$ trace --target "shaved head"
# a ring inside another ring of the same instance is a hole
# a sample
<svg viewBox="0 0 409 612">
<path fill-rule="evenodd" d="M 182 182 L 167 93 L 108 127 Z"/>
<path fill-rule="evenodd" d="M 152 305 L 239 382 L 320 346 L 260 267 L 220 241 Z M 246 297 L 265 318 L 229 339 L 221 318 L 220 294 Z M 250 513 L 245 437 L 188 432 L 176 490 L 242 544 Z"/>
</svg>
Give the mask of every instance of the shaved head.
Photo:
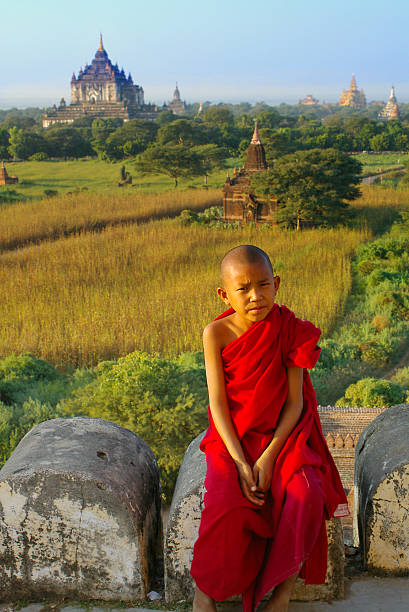
<svg viewBox="0 0 409 612">
<path fill-rule="evenodd" d="M 227 252 L 221 263 L 221 279 L 223 284 L 225 284 L 226 278 L 229 276 L 230 270 L 236 266 L 243 264 L 249 264 L 261 263 L 266 264 L 271 272 L 272 276 L 274 276 L 273 268 L 270 260 L 267 254 L 261 249 L 252 245 L 240 245 Z"/>
</svg>

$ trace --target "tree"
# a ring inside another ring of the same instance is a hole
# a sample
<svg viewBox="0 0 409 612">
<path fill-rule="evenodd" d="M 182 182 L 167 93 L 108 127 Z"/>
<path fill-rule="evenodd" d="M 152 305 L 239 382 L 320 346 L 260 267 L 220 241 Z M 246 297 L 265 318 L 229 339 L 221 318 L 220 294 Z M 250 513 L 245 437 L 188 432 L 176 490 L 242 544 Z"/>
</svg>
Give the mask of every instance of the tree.
<svg viewBox="0 0 409 612">
<path fill-rule="evenodd" d="M 3 127 L 8 128 L 16 127 L 23 130 L 27 130 L 32 128 L 36 126 L 36 122 L 34 118 L 21 116 L 13 113 L 9 113 L 5 119 L 3 123 Z"/>
<path fill-rule="evenodd" d="M 163 145 L 155 144 L 149 148 L 136 159 L 136 170 L 144 174 L 165 174 L 175 180 L 175 188 L 177 187 L 179 178 L 185 177 L 187 178 L 199 175 L 203 173 L 203 165 L 197 153 L 189 147 L 182 145 Z"/>
<path fill-rule="evenodd" d="M 9 134 L 7 130 L 5 129 L 1 129 L 0 127 L 0 159 L 8 159 L 9 155 L 8 149 L 9 143 Z"/>
<path fill-rule="evenodd" d="M 277 219 L 280 224 L 289 227 L 299 229 L 306 224 L 314 226 L 327 225 L 332 225 L 344 218 L 348 205 L 344 200 L 352 200 L 358 197 L 360 193 L 357 186 L 360 182 L 361 164 L 350 156 L 334 149 L 321 150 L 316 148 L 309 151 L 300 151 L 278 158 L 271 170 L 255 174 L 251 179 L 251 186 L 256 193 L 269 197 L 276 197 L 278 201 L 278 212 Z"/>
<path fill-rule="evenodd" d="M 257 120 L 259 128 L 276 128 L 279 124 L 281 119 L 281 115 L 274 109 L 270 108 L 261 112 L 257 115 Z"/>
<path fill-rule="evenodd" d="M 89 142 L 85 140 L 77 128 L 67 127 L 48 128 L 44 133 L 44 137 L 47 144 L 46 150 L 51 157 L 73 158 L 78 158 L 93 154 L 93 150 Z"/>
<path fill-rule="evenodd" d="M 200 128 L 194 121 L 186 119 L 178 119 L 170 123 L 166 124 L 159 129 L 157 139 L 159 144 L 170 144 L 174 145 L 178 144 L 189 145 L 195 145 L 202 144 L 207 141 L 205 137 L 201 132 Z"/>
<path fill-rule="evenodd" d="M 108 135 L 103 146 L 105 158 L 111 160 L 119 160 L 127 157 L 134 156 L 144 151 L 155 139 L 157 132 L 157 126 L 154 122 L 140 119 L 133 119 L 116 128 L 115 131 Z"/>
<path fill-rule="evenodd" d="M 207 145 L 196 146 L 193 150 L 198 156 L 201 161 L 205 175 L 205 183 L 207 186 L 208 173 L 216 169 L 221 169 L 226 167 L 226 159 L 228 155 L 227 150 L 214 144 L 205 144 Z"/>
<path fill-rule="evenodd" d="M 96 118 L 92 123 L 92 135 L 93 139 L 91 144 L 97 154 L 99 159 L 107 159 L 106 150 L 106 143 L 107 139 L 123 122 L 122 120 L 114 119 L 108 119 Z"/>
<path fill-rule="evenodd" d="M 205 123 L 210 124 L 219 128 L 223 128 L 224 126 L 228 126 L 232 127 L 234 124 L 234 118 L 233 114 L 229 109 L 222 105 L 218 106 L 212 106 L 206 109 L 203 114 L 203 120 Z"/>
<path fill-rule="evenodd" d="M 369 142 L 370 146 L 373 151 L 388 151 L 390 148 L 390 141 L 388 133 L 379 133 L 372 137 Z"/>
<path fill-rule="evenodd" d="M 43 137 L 38 134 L 30 132 L 24 132 L 21 128 L 13 127 L 9 131 L 9 141 L 8 152 L 13 159 L 26 159 L 35 153 L 46 149 L 46 144 Z"/>
<path fill-rule="evenodd" d="M 265 150 L 268 165 L 272 164 L 275 158 L 291 152 L 295 150 L 296 144 L 293 139 L 294 135 L 294 131 L 290 128 L 280 128 L 276 129 L 264 128 L 260 130 L 260 134 Z"/>
<path fill-rule="evenodd" d="M 172 111 L 168 110 L 164 110 L 158 115 L 156 119 L 156 123 L 161 127 L 168 124 L 177 119 L 177 117 Z"/>
</svg>

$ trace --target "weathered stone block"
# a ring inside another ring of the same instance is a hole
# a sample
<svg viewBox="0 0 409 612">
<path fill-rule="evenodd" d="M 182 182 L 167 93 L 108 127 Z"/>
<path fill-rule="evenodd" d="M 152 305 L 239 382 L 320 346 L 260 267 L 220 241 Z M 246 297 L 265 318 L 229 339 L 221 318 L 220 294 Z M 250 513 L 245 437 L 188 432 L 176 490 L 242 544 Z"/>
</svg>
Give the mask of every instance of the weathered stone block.
<svg viewBox="0 0 409 612">
<path fill-rule="evenodd" d="M 113 423 L 98 419 L 78 417 L 47 421 L 36 426 L 25 436 L 0 472 L 0 600 L 51 595 L 79 598 L 113 600 L 132 600 L 145 597 L 155 570 L 162 532 L 161 528 L 159 471 L 153 454 L 145 442 L 132 432 Z"/>
<path fill-rule="evenodd" d="M 200 451 L 199 446 L 204 434 L 202 433 L 192 441 L 187 450 L 182 463 L 178 477 L 166 527 L 164 554 L 165 578 L 165 595 L 168 602 L 183 599 L 192 600 L 194 592 L 194 584 L 189 572 L 193 555 L 193 546 L 198 534 L 201 511 L 203 506 L 204 486 L 206 467 L 205 455 Z M 344 546 L 342 530 L 340 519 L 333 519 L 327 523 L 327 530 L 329 543 L 328 566 L 326 581 L 325 585 L 304 585 L 304 580 L 297 581 L 293 599 L 305 601 L 320 600 L 328 600 L 343 597 L 344 593 Z"/>
<path fill-rule="evenodd" d="M 198 534 L 201 512 L 203 506 L 204 488 L 204 482 L 206 471 L 206 462 L 204 453 L 200 450 L 199 445 L 204 435 L 204 431 L 193 440 L 186 451 L 178 476 L 166 526 L 164 555 L 165 589 L 166 601 L 174 601 L 182 599 L 192 600 L 194 588 L 190 570 L 193 554 L 193 546 Z"/>
<path fill-rule="evenodd" d="M 354 484 L 355 495 L 354 514 L 355 543 L 359 540 L 362 549 L 364 565 L 370 570 L 383 573 L 409 574 L 409 405 L 405 404 L 389 408 L 379 415 L 364 431 L 358 441 L 356 452 Z"/>
</svg>

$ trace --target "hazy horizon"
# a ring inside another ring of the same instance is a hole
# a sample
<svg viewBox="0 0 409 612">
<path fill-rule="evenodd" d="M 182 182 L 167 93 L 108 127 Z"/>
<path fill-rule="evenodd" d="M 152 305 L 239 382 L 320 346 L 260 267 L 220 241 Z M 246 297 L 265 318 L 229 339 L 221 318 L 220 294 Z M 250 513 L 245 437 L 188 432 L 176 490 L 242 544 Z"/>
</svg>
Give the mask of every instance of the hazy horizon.
<svg viewBox="0 0 409 612">
<path fill-rule="evenodd" d="M 111 60 L 132 74 L 134 82 L 144 87 L 146 101 L 160 105 L 171 98 L 177 80 L 183 98 L 189 103 L 204 101 L 233 103 L 237 102 L 296 103 L 310 93 L 321 101 L 337 102 L 344 88 L 348 88 L 352 74 L 356 75 L 358 88 L 364 90 L 367 100 L 387 100 L 391 85 L 395 86 L 398 102 L 409 101 L 409 73 L 405 62 L 409 5 L 398 0 L 385 12 L 384 3 L 379 0 L 363 0 L 359 3 L 345 0 L 342 5 L 330 5 L 322 0 L 287 0 L 286 5 L 272 0 L 254 0 L 251 9 L 244 0 L 218 2 L 210 0 L 203 6 L 183 0 L 173 7 L 163 0 L 139 6 L 128 0 L 115 7 L 107 0 L 90 0 L 86 3 L 72 0 L 69 11 L 57 10 L 52 0 L 41 0 L 34 5 L 28 0 L 17 0 L 2 7 L 2 19 L 5 24 L 0 42 L 2 65 L 0 73 L 0 108 L 37 106 L 42 107 L 58 104 L 62 96 L 70 104 L 70 79 L 87 63 L 91 63 L 99 43 L 99 31 L 103 33 L 105 47 Z"/>
</svg>

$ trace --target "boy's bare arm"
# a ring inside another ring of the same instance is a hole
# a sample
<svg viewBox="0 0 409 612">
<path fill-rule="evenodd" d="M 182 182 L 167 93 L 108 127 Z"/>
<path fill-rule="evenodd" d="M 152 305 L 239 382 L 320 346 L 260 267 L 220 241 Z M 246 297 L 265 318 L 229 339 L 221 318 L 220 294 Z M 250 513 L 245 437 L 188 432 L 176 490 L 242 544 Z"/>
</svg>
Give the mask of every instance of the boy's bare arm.
<svg viewBox="0 0 409 612">
<path fill-rule="evenodd" d="M 243 451 L 241 444 L 238 438 L 231 417 L 226 392 L 223 367 L 221 356 L 221 349 L 220 326 L 211 323 L 205 329 L 203 335 L 203 342 L 210 409 L 215 426 L 237 468 L 243 493 L 248 500 L 257 505 L 264 505 L 264 495 L 257 489 L 252 470 L 246 460 Z"/>
<path fill-rule="evenodd" d="M 288 437 L 300 418 L 303 406 L 303 368 L 291 367 L 287 369 L 288 385 L 288 396 L 280 416 L 272 441 L 259 458 L 254 465 L 253 470 L 254 477 L 260 490 L 265 491 L 269 489 L 271 481 L 274 463 L 277 456 Z"/>
</svg>

